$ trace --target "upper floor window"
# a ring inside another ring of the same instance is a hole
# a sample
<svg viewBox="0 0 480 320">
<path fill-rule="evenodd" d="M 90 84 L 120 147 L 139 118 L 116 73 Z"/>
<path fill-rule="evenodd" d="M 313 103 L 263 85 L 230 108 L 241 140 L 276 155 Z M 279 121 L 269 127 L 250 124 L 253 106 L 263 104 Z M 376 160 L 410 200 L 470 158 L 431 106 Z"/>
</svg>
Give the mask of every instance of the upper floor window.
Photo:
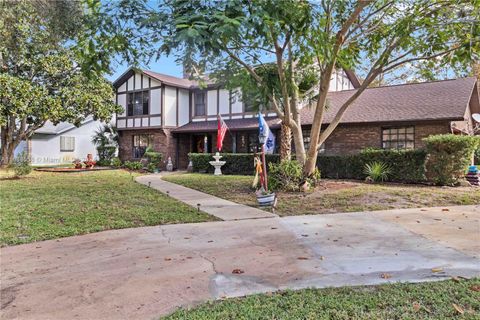
<svg viewBox="0 0 480 320">
<path fill-rule="evenodd" d="M 149 92 L 148 90 L 146 91 L 142 91 L 130 93 L 128 93 L 127 102 L 127 116 L 145 115 L 149 114 Z"/>
<path fill-rule="evenodd" d="M 63 152 L 73 152 L 75 149 L 75 137 L 60 136 L 60 151 Z"/>
<path fill-rule="evenodd" d="M 194 116 L 202 116 L 206 115 L 206 92 L 204 91 L 196 91 L 194 95 Z"/>
<path fill-rule="evenodd" d="M 414 136 L 415 134 L 413 125 L 407 127 L 385 128 L 382 129 L 382 148 L 387 149 L 414 149 Z"/>
</svg>

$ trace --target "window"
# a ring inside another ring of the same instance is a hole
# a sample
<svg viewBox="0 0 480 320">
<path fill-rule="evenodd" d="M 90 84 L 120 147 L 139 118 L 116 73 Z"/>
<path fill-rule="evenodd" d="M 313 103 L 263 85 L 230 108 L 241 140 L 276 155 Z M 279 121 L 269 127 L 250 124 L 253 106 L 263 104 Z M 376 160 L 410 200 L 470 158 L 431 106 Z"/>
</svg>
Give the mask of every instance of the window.
<svg viewBox="0 0 480 320">
<path fill-rule="evenodd" d="M 382 129 L 382 148 L 387 149 L 414 149 L 414 129 L 413 125 L 408 127 L 386 128 Z"/>
<path fill-rule="evenodd" d="M 310 146 L 311 138 L 310 139 L 311 131 L 310 129 L 303 129 L 302 131 L 305 150 L 307 152 Z M 318 150 L 319 153 L 324 153 L 325 151 L 325 143 L 324 144 L 323 142 Z"/>
<path fill-rule="evenodd" d="M 197 116 L 202 116 L 206 115 L 206 92 L 204 91 L 196 91 L 194 95 L 194 115 Z"/>
<path fill-rule="evenodd" d="M 147 147 L 151 145 L 153 141 L 153 135 L 149 135 L 143 134 L 145 135 L 134 135 L 133 138 L 133 158 L 139 158 L 143 157 Z"/>
<path fill-rule="evenodd" d="M 235 152 L 238 153 L 254 153 L 259 151 L 260 149 L 259 147 L 258 134 L 257 132 L 253 133 L 241 132 L 242 133 L 237 133 L 236 138 L 235 148 L 236 148 Z"/>
<path fill-rule="evenodd" d="M 304 146 L 305 150 L 308 150 L 310 146 L 311 139 L 310 138 L 311 130 L 309 129 L 304 129 L 302 130 Z"/>
<path fill-rule="evenodd" d="M 143 115 L 147 115 L 149 112 L 149 91 L 142 91 L 138 92 L 128 93 L 127 104 L 127 115 L 130 116 Z"/>
<path fill-rule="evenodd" d="M 60 151 L 63 152 L 71 152 L 75 150 L 75 137 L 69 137 L 61 136 L 60 139 Z"/>
</svg>

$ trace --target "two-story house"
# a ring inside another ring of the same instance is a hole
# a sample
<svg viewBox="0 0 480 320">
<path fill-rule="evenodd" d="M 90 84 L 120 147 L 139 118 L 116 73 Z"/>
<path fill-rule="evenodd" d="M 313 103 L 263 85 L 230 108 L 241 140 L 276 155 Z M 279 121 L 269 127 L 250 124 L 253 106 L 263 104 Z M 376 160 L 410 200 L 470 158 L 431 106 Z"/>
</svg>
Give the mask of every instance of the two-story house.
<svg viewBox="0 0 480 320">
<path fill-rule="evenodd" d="M 116 102 L 124 108 L 123 113 L 117 115 L 116 122 L 120 137 L 119 157 L 123 160 L 140 159 L 149 145 L 164 155 L 164 159 L 171 157 L 175 168 L 187 168 L 189 152 L 214 152 L 217 127 L 217 114 L 221 115 L 230 129 L 224 141 L 224 152 L 249 153 L 256 151 L 258 144 L 258 124 L 253 108 L 243 101 L 240 93 L 229 91 L 213 83 L 202 86 L 187 78 L 180 78 L 145 70 L 129 69 L 114 82 L 116 90 Z M 322 150 L 325 154 L 340 154 L 355 153 L 366 147 L 406 149 L 423 147 L 422 139 L 430 134 L 447 133 L 473 134 L 473 122 L 470 114 L 480 112 L 479 94 L 476 77 L 451 80 L 380 87 L 367 89 L 345 114 L 341 123 L 326 142 Z M 334 75 L 330 85 L 329 106 L 323 125 L 327 125 L 343 102 L 351 96 L 360 83 L 353 72 L 338 71 Z M 301 110 L 304 143 L 308 145 L 313 109 L 306 107 Z M 272 131 L 278 135 L 280 121 L 273 112 L 266 112 L 265 117 Z"/>
</svg>

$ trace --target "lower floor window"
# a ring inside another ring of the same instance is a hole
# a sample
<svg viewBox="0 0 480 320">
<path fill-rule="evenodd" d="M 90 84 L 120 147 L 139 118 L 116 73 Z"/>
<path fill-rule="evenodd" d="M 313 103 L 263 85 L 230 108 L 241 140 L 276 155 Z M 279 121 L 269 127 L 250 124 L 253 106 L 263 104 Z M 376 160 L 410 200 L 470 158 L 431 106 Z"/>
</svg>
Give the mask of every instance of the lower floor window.
<svg viewBox="0 0 480 320">
<path fill-rule="evenodd" d="M 141 134 L 143 135 L 134 135 L 133 138 L 133 158 L 142 158 L 148 146 L 150 146 L 153 142 L 153 135 L 145 134 Z"/>
<path fill-rule="evenodd" d="M 237 133 L 236 135 L 235 148 L 234 152 L 239 153 L 255 153 L 259 151 L 260 149 L 259 147 L 258 134 L 257 132 L 251 133 L 243 132 L 241 133 Z"/>
<path fill-rule="evenodd" d="M 413 149 L 414 147 L 415 134 L 413 125 L 407 127 L 385 128 L 382 129 L 382 149 Z"/>
<path fill-rule="evenodd" d="M 60 136 L 60 151 L 63 152 L 73 152 L 75 149 L 75 137 Z"/>
</svg>

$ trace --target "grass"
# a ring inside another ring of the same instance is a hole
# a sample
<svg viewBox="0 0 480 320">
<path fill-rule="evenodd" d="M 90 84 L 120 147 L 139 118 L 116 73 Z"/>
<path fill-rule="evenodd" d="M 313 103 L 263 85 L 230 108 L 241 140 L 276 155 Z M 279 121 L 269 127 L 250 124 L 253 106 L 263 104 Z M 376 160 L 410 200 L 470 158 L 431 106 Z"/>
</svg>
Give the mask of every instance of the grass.
<svg viewBox="0 0 480 320">
<path fill-rule="evenodd" d="M 213 220 L 214 218 L 145 186 L 135 183 L 128 172 L 120 170 L 73 173 L 61 173 L 33 172 L 29 175 L 20 179 L 10 179 L 5 171 L 0 171 L 0 244 L 3 246 L 89 233 L 103 230 L 177 223 L 199 222 Z"/>
<path fill-rule="evenodd" d="M 324 179 L 316 191 L 308 193 L 292 193 L 278 192 L 277 214 L 282 215 L 296 215 L 362 211 L 383 210 L 401 208 L 425 207 L 455 205 L 471 205 L 480 203 L 480 188 L 470 187 L 440 187 L 417 185 L 393 184 L 389 183 L 381 184 L 369 184 L 358 181 L 330 180 Z M 176 183 L 236 202 L 256 207 L 256 199 L 251 186 L 254 177 L 246 176 L 237 176 L 231 175 L 217 176 L 202 174 L 183 174 L 168 176 L 163 179 Z"/>
<path fill-rule="evenodd" d="M 323 289 L 308 289 L 297 291 L 288 291 L 272 294 L 262 294 L 207 303 L 192 309 L 180 309 L 165 319 L 314 319 L 333 319 L 337 320 L 370 319 L 480 319 L 480 279 L 467 280 L 434 282 L 415 284 L 390 284 L 378 286 L 333 288 Z"/>
</svg>

